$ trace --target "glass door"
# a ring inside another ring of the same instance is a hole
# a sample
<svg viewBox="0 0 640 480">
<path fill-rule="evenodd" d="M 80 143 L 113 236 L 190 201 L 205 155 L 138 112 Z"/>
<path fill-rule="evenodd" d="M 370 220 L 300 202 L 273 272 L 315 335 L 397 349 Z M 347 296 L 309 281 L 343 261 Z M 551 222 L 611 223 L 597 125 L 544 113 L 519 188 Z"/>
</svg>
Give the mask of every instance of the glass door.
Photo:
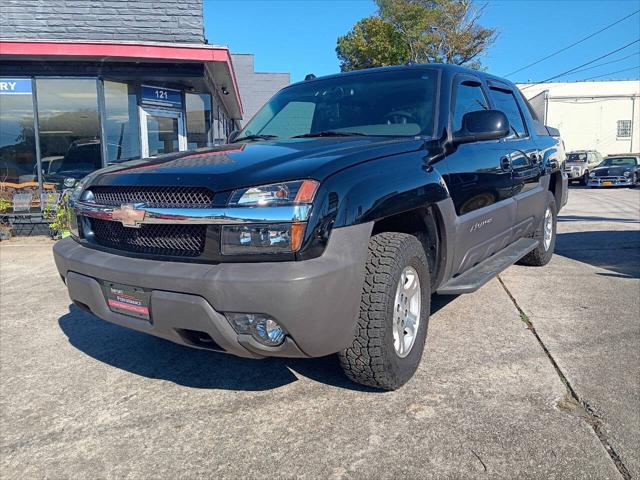
<svg viewBox="0 0 640 480">
<path fill-rule="evenodd" d="M 156 108 L 140 107 L 141 144 L 142 156 L 147 157 L 156 156 L 162 154 L 186 150 L 187 146 L 183 112 Z"/>
</svg>

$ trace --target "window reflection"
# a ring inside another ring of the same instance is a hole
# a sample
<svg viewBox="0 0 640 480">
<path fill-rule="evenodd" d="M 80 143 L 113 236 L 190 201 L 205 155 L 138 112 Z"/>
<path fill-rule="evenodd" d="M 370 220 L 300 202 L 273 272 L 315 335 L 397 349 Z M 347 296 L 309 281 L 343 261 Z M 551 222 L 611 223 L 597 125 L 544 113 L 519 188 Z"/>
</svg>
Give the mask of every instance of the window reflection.
<svg viewBox="0 0 640 480">
<path fill-rule="evenodd" d="M 112 163 L 126 161 L 140 156 L 140 136 L 139 121 L 137 105 L 136 90 L 134 86 L 123 83 L 104 81 L 105 107 L 105 123 L 104 127 L 107 147 L 107 162 Z"/>
<path fill-rule="evenodd" d="M 35 211 L 39 210 L 39 196 L 35 142 L 33 107 L 32 95 L 30 93 L 19 95 L 0 95 L 0 214 L 13 212 L 15 203 L 17 213 Z"/>
<path fill-rule="evenodd" d="M 92 171 L 101 167 L 100 129 L 97 102 L 97 83 L 95 79 L 36 79 L 39 121 L 39 131 L 44 191 L 53 191 L 68 187 Z"/>
<path fill-rule="evenodd" d="M 207 94 L 194 94 L 188 93 L 185 95 L 186 101 L 187 140 L 189 149 L 204 147 L 210 146 L 209 134 L 211 127 L 211 119 L 212 115 L 211 108 L 211 95 Z"/>
</svg>

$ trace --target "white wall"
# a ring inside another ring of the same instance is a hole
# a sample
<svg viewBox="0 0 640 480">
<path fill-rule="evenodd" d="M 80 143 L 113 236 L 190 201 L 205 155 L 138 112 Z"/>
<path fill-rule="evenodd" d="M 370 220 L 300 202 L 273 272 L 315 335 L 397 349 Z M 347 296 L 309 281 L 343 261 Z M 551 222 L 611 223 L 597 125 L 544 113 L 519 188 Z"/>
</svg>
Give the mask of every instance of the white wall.
<svg viewBox="0 0 640 480">
<path fill-rule="evenodd" d="M 530 85 L 518 85 L 526 98 L 532 98 L 544 90 L 548 91 L 546 124 L 559 129 L 568 151 L 582 149 L 594 149 L 605 155 L 615 153 L 640 152 L 640 81 L 602 81 L 598 82 L 571 82 Z M 617 120 L 632 120 L 633 111 L 633 126 L 631 138 L 617 138 Z"/>
<path fill-rule="evenodd" d="M 567 150 L 592 149 L 598 150 L 602 155 L 635 151 L 640 151 L 640 98 L 615 98 L 591 99 L 587 98 L 571 99 L 559 99 L 549 98 L 547 108 L 547 124 L 559 129 Z M 631 120 L 635 100 L 635 107 L 632 138 L 617 138 L 617 120 Z"/>
</svg>

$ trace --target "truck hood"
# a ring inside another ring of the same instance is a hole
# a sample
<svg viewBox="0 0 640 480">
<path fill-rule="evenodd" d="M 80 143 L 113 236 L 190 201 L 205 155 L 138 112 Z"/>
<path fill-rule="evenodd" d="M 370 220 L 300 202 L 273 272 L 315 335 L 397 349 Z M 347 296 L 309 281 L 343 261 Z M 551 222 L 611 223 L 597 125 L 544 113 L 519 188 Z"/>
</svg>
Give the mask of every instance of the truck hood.
<svg viewBox="0 0 640 480">
<path fill-rule="evenodd" d="M 339 170 L 377 158 L 418 150 L 424 146 L 424 139 L 408 138 L 364 137 L 323 137 L 233 144 L 136 160 L 110 166 L 94 173 L 89 180 L 89 185 L 207 186 L 216 192 L 283 181 L 309 178 L 321 181 Z"/>
</svg>

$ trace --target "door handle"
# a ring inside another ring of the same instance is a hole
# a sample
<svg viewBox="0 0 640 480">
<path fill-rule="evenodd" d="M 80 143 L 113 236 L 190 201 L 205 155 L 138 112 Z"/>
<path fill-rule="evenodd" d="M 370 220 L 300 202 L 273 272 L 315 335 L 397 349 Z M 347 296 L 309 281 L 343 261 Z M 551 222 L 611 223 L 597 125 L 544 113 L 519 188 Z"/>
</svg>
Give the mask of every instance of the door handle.
<svg viewBox="0 0 640 480">
<path fill-rule="evenodd" d="M 509 158 L 510 157 L 504 156 L 500 158 L 500 165 L 503 171 L 510 171 L 511 169 L 511 162 Z"/>
</svg>

